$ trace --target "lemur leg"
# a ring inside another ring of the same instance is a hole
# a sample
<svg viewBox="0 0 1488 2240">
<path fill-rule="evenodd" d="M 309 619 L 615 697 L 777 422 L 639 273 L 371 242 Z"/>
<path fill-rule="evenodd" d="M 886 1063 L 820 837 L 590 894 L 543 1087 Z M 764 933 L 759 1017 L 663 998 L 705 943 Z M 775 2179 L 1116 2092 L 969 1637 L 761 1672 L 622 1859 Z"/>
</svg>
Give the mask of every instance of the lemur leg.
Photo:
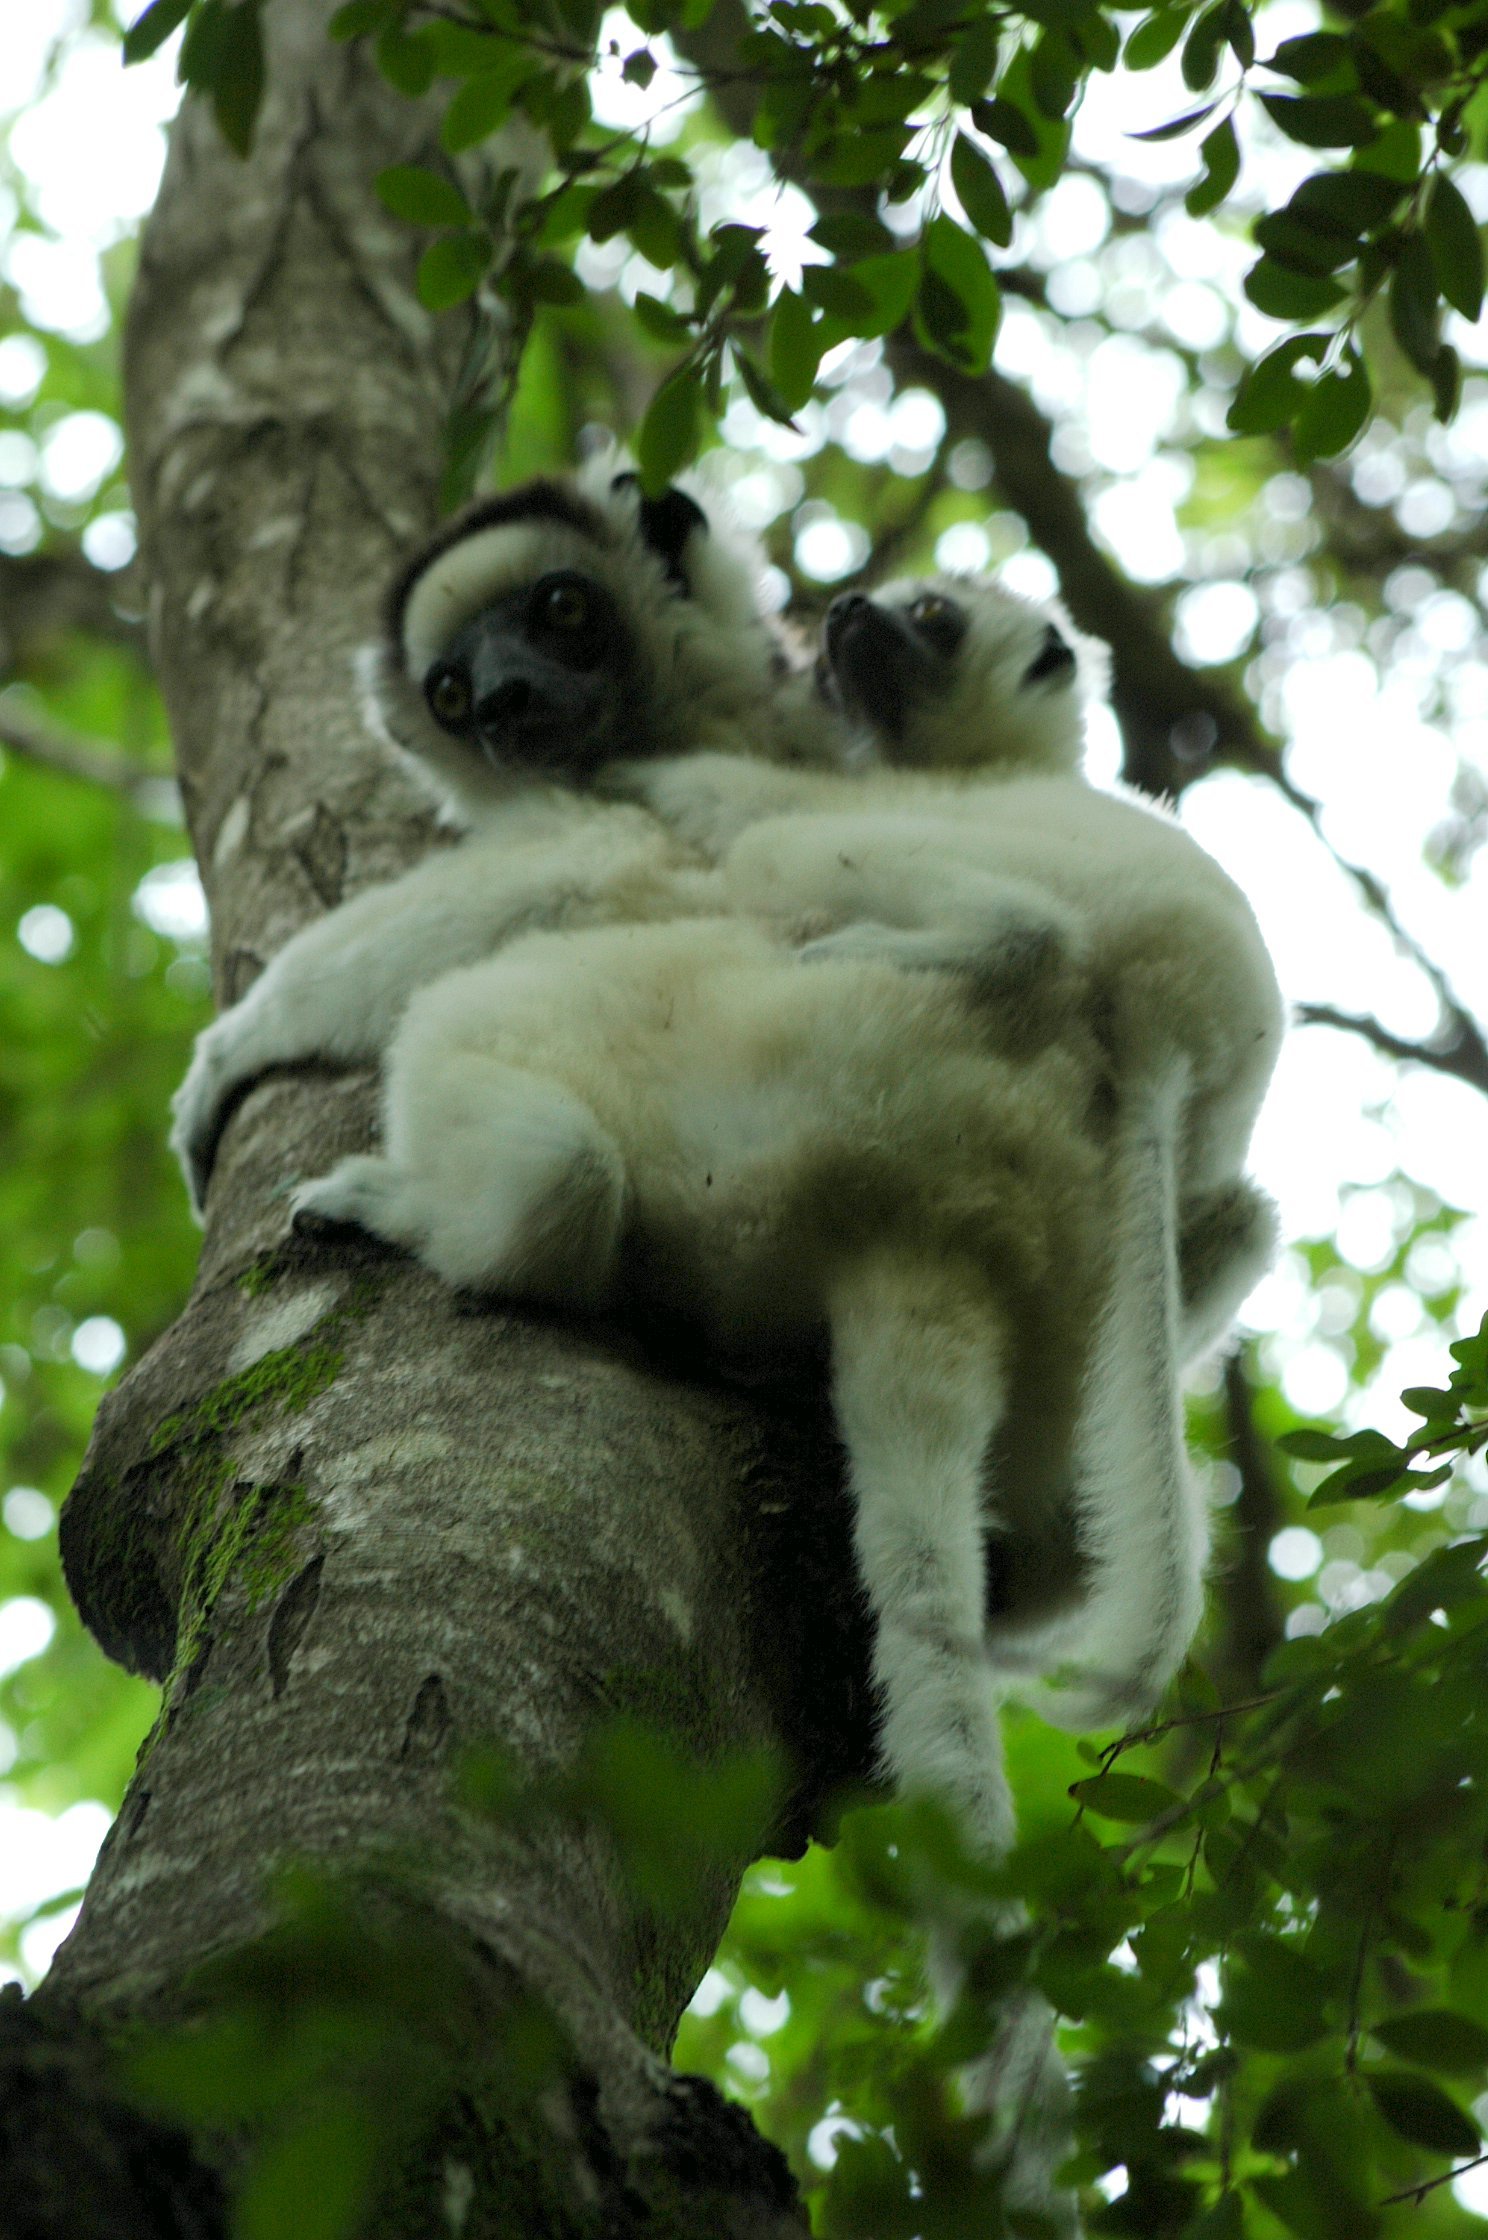
<svg viewBox="0 0 1488 2240">
<path fill-rule="evenodd" d="M 697 884 L 672 866 L 670 844 L 660 832 L 611 832 L 599 826 L 540 841 L 472 839 L 432 856 L 398 879 L 359 895 L 303 929 L 280 950 L 244 997 L 199 1036 L 187 1074 L 173 1101 L 172 1145 L 181 1161 L 195 1211 L 200 1215 L 228 1099 L 269 1066 L 318 1058 L 346 1064 L 374 1061 L 386 1049 L 414 993 L 458 967 L 480 960 L 521 932 L 541 926 L 676 915 Z"/>
<path fill-rule="evenodd" d="M 980 1273 L 887 1251 L 850 1268 L 836 1284 L 831 1304 L 834 1400 L 849 1460 L 858 1559 L 876 1626 L 873 1671 L 881 1705 L 883 1758 L 901 1790 L 928 1792 L 953 1805 L 975 1847 L 995 1859 L 1015 1838 L 1014 1813 L 1003 1766 L 998 1690 L 982 1649 L 987 1452 L 1005 1407 L 1005 1320 Z M 1070 2150 L 1067 2082 L 1055 2047 L 1052 2011 L 1035 1991 L 1011 1999 L 988 2051 L 964 2075 L 968 2102 L 995 2118 L 990 2154 L 1004 2171 L 1006 2205 L 1039 2212 L 1062 2240 L 1079 2233 L 1075 2199 L 1054 2185 L 1054 2174 Z M 948 2006 L 959 1991 L 961 1963 L 952 1939 L 935 1939 L 930 1962 L 937 1995 Z"/>
<path fill-rule="evenodd" d="M 873 1671 L 881 1709 L 882 1755 L 898 1786 L 935 1794 L 955 1806 L 975 1843 L 995 1853 L 1005 1849 L 1013 1833 L 1012 1806 L 1003 1770 L 998 1692 L 982 1652 L 986 1525 L 984 1489 L 988 1450 L 1006 1405 L 1003 1316 L 979 1272 L 886 1249 L 853 1262 L 839 1276 L 830 1295 L 834 1403 L 848 1458 L 858 1561 L 875 1623 Z"/>
<path fill-rule="evenodd" d="M 1179 1665 L 1201 1617 L 1208 1520 L 1187 1460 L 1178 1365 L 1179 1334 L 1176 1175 L 1190 1074 L 1186 1057 L 1170 1052 L 1123 1081 L 1110 1161 L 1110 1268 L 1083 1383 L 1073 1442 L 1072 1471 L 1078 1537 L 1087 1568 L 1086 1587 L 1073 1611 L 1054 1625 L 1023 1633 L 994 1627 L 988 1644 L 1010 1683 L 1053 1723 L 1073 1730 L 1122 1722 L 1148 1710 Z"/>
<path fill-rule="evenodd" d="M 610 1298 L 618 1259 L 627 1180 L 622 1154 L 586 1105 L 555 1081 L 465 1051 L 453 1051 L 430 1073 L 390 1063 L 386 1092 L 386 1157 L 355 1156 L 295 1192 L 295 1218 L 349 1222 L 409 1250 L 455 1287 L 545 1303 L 600 1309 Z"/>
</svg>

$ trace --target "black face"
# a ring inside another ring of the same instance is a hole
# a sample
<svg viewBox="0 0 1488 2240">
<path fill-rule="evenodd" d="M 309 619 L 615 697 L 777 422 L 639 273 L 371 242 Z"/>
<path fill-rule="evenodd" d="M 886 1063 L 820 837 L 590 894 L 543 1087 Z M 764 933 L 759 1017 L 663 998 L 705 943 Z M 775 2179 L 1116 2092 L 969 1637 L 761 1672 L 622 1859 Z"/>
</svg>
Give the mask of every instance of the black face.
<svg viewBox="0 0 1488 2240">
<path fill-rule="evenodd" d="M 475 746 L 496 769 L 532 768 L 568 778 L 583 777 L 618 751 L 622 728 L 629 733 L 635 722 L 635 664 L 629 639 L 613 598 L 598 582 L 577 571 L 556 571 L 499 597 L 464 624 L 423 679 L 426 702 L 440 727 Z"/>
<path fill-rule="evenodd" d="M 968 628 L 965 610 L 943 594 L 926 592 L 906 607 L 883 606 L 860 594 L 846 594 L 833 602 L 826 617 L 823 660 L 817 673 L 825 691 L 848 715 L 865 717 L 875 730 L 892 738 L 901 737 L 914 706 L 948 684 L 954 657 Z"/>
</svg>

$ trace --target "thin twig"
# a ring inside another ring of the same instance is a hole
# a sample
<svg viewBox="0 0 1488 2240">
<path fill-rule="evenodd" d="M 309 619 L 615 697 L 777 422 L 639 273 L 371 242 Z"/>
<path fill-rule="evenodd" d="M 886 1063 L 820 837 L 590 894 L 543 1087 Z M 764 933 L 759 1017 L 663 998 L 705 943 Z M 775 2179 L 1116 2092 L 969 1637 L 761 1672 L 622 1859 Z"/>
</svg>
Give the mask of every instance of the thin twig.
<svg viewBox="0 0 1488 2240">
<path fill-rule="evenodd" d="M 1396 2205 L 1409 2201 L 1420 2204 L 1430 2192 L 1451 2183 L 1464 2174 L 1488 2163 L 1488 2151 L 1453 2168 L 1453 2169 L 1382 2199 L 1379 2207 Z"/>
</svg>

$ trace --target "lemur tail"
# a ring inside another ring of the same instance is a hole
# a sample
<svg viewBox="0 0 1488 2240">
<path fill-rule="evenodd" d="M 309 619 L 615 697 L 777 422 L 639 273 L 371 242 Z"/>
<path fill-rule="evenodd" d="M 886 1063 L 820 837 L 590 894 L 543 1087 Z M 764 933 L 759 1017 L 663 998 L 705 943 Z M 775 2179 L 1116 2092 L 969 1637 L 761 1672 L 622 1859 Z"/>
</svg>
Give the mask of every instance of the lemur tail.
<svg viewBox="0 0 1488 2240">
<path fill-rule="evenodd" d="M 898 1786 L 936 1795 L 957 1808 L 973 1841 L 997 1854 L 1012 1840 L 1012 1810 L 1002 1766 L 998 1682 L 984 1655 L 986 1472 L 989 1447 L 1005 1409 L 1007 1343 L 1004 1315 L 984 1276 L 968 1263 L 935 1264 L 927 1254 L 887 1248 L 854 1259 L 837 1278 L 830 1301 L 835 1409 L 849 1461 L 858 1564 L 875 1624 L 873 1673 L 881 1708 L 882 1755 Z"/>
<path fill-rule="evenodd" d="M 1203 1502 L 1188 1466 L 1178 1374 L 1179 1326 L 1177 1172 L 1189 1077 L 1187 1058 L 1172 1053 L 1156 1061 L 1125 1085 L 1111 1157 L 1111 1273 L 1096 1330 L 1072 1442 L 1072 1480 L 1077 1532 L 1085 1566 L 1085 1586 L 1067 1624 L 1047 1632 L 1037 1645 L 1042 1681 L 1027 1684 L 1028 1657 L 1012 1649 L 1025 1677 L 1006 1681 L 1052 1723 L 1071 1730 L 1122 1723 L 1147 1713 L 1181 1662 L 1201 1618 L 1208 1531 Z"/>
</svg>

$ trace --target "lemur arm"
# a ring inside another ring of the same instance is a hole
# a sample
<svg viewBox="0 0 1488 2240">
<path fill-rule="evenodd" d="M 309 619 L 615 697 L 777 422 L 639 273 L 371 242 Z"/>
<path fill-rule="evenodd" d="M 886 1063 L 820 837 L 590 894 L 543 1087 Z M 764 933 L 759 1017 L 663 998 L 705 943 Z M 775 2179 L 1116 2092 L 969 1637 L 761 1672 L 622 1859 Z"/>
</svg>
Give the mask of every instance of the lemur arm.
<svg viewBox="0 0 1488 2240">
<path fill-rule="evenodd" d="M 597 781 L 597 789 L 608 798 L 632 802 L 650 810 L 681 841 L 716 861 L 745 830 L 763 820 L 814 811 L 837 812 L 851 795 L 852 775 L 839 770 L 805 768 L 729 752 L 707 751 L 610 764 Z"/>
<path fill-rule="evenodd" d="M 199 1036 L 188 1073 L 173 1101 L 172 1144 L 183 1166 L 194 1210 L 199 1216 L 228 1098 L 267 1067 L 320 1057 L 343 1065 L 372 1061 L 383 1052 L 413 992 L 452 969 L 478 960 L 517 934 L 537 927 L 676 913 L 698 882 L 677 865 L 659 831 L 595 823 L 541 842 L 516 845 L 476 838 L 425 860 L 398 879 L 369 890 L 303 929 L 280 950 L 244 997 Z"/>
</svg>

